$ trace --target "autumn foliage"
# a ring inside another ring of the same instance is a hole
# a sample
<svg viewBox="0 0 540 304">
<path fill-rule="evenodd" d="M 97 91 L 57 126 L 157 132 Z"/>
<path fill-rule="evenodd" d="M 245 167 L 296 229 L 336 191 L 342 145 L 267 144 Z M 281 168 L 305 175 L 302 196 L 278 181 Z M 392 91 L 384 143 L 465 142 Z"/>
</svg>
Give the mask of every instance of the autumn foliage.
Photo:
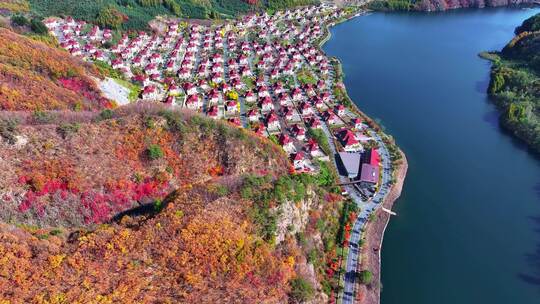
<svg viewBox="0 0 540 304">
<path fill-rule="evenodd" d="M 110 101 L 102 97 L 94 81 L 90 76 L 99 77 L 96 69 L 62 50 L 51 47 L 43 43 L 25 37 L 5 29 L 0 28 L 0 77 L 0 110 L 83 110 L 98 109 L 115 106 Z"/>
<path fill-rule="evenodd" d="M 0 151 L 4 160 L 0 165 L 0 218 L 9 221 L 14 221 L 43 226 L 55 226 L 60 225 L 71 227 L 105 222 L 120 212 L 161 199 L 176 189 L 208 181 L 221 176 L 238 177 L 242 174 L 257 173 L 260 169 L 260 163 L 265 161 L 276 166 L 266 173 L 281 174 L 286 170 L 287 158 L 274 152 L 270 145 L 237 129 L 232 129 L 223 123 L 197 117 L 185 119 L 176 114 L 169 115 L 129 114 L 98 122 L 80 123 L 74 127 L 60 122 L 48 124 L 18 126 L 16 134 L 23 143 L 13 145 L 6 141 L 0 142 Z M 149 146 L 159 150 L 160 158 L 152 158 L 148 153 Z M 174 123 L 181 124 L 176 131 Z M 270 155 L 276 156 L 267 160 Z"/>
<path fill-rule="evenodd" d="M 82 122 L 76 127 L 67 127 L 61 122 L 32 125 L 23 124 L 16 128 L 17 142 L 0 141 L 0 151 L 7 161 L 0 164 L 1 215 L 5 221 L 18 222 L 18 227 L 0 223 L 0 299 L 20 303 L 281 303 L 288 302 L 290 288 L 289 283 L 296 275 L 296 261 L 301 260 L 296 243 L 274 244 L 261 237 L 259 223 L 253 215 L 254 201 L 241 194 L 245 174 L 257 174 L 261 163 L 268 164 L 268 180 L 287 174 L 288 159 L 275 151 L 269 143 L 223 123 L 175 112 L 137 114 L 126 108 L 112 114 L 113 118 L 90 122 Z M 158 147 L 162 153 L 159 158 L 149 158 L 147 151 L 149 146 Z M 135 208 L 143 203 L 142 209 Z"/>
<path fill-rule="evenodd" d="M 180 194 L 157 216 L 137 218 L 125 217 L 120 224 L 104 225 L 91 232 L 73 232 L 28 228 L 15 230 L 5 225 L 0 225 L 0 298 L 17 302 L 54 303 L 190 303 L 279 303 L 286 302 L 289 281 L 294 275 L 294 258 L 262 241 L 254 232 L 253 225 L 245 214 L 247 205 L 228 198 L 209 199 L 203 194 L 204 188 Z"/>
</svg>

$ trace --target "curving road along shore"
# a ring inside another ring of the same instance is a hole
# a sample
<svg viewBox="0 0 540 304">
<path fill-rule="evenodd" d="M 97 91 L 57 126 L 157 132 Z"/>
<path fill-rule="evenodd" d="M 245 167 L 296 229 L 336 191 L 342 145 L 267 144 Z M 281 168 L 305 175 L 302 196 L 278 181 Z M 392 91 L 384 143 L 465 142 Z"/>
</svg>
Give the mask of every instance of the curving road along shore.
<svg viewBox="0 0 540 304">
<path fill-rule="evenodd" d="M 387 226 L 390 220 L 391 215 L 380 208 L 374 212 L 375 217 L 372 221 L 368 221 L 365 225 L 365 234 L 364 243 L 360 251 L 361 261 L 357 266 L 359 271 L 364 270 L 368 270 L 372 272 L 374 280 L 372 284 L 367 285 L 363 285 L 356 282 L 356 297 L 357 303 L 372 304 L 376 304 L 380 303 L 381 279 L 381 251 L 384 234 Z M 408 163 L 404 153 L 401 150 L 402 159 L 395 171 L 396 183 L 391 188 L 383 202 L 382 207 L 391 210 L 395 202 L 400 196 L 408 168 Z"/>
<path fill-rule="evenodd" d="M 382 166 L 382 176 L 378 190 L 371 200 L 363 200 L 354 187 L 349 185 L 342 187 L 348 192 L 351 199 L 356 203 L 360 211 L 350 234 L 348 255 L 346 259 L 344 285 L 338 299 L 339 303 L 357 303 L 376 304 L 380 302 L 380 267 L 381 263 L 380 250 L 385 230 L 390 218 L 389 214 L 381 210 L 383 206 L 390 211 L 396 199 L 400 196 L 408 165 L 405 154 L 400 150 L 402 157 L 397 168 L 393 168 L 388 150 L 380 135 L 371 129 L 369 135 L 378 143 Z M 372 272 L 374 278 L 373 283 L 368 286 L 358 284 L 357 275 L 361 270 L 368 270 Z M 333 143 L 333 137 L 328 129 L 323 124 L 323 130 L 328 138 L 332 152 L 336 154 L 337 150 Z M 320 43 L 320 47 L 332 37 L 328 28 L 336 24 L 327 24 L 327 35 Z M 347 20 L 369 14 L 368 10 L 362 10 Z M 358 246 L 363 237 L 365 242 L 362 247 Z M 368 220 L 372 215 L 376 216 L 372 222 Z M 362 117 L 368 117 L 357 108 Z M 342 183 L 347 181 L 345 177 L 340 177 Z M 391 184 L 393 174 L 396 182 Z"/>
</svg>

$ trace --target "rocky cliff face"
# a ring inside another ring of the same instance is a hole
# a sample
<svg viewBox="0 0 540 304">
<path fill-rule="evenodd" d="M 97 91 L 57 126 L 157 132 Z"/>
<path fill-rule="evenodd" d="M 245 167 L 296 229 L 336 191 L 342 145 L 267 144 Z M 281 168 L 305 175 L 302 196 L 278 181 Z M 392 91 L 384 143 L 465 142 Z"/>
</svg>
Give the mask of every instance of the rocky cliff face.
<svg viewBox="0 0 540 304">
<path fill-rule="evenodd" d="M 508 6 L 524 4 L 533 4 L 535 0 L 421 0 L 414 5 L 417 10 L 428 11 L 441 11 L 450 9 L 465 8 L 480 8 L 489 7 Z"/>
<path fill-rule="evenodd" d="M 277 226 L 276 243 L 280 243 L 285 240 L 286 236 L 289 235 L 293 236 L 297 233 L 303 231 L 308 223 L 310 210 L 314 209 L 318 204 L 319 198 L 310 190 L 306 198 L 298 203 L 288 201 L 279 207 L 277 213 L 280 215 L 277 222 Z"/>
</svg>

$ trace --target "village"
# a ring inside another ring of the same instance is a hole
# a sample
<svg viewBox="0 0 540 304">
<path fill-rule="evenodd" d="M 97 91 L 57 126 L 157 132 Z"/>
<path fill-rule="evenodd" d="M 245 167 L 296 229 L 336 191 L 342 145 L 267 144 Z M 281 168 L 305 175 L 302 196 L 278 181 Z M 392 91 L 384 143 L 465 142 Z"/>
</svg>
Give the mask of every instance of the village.
<svg viewBox="0 0 540 304">
<path fill-rule="evenodd" d="M 344 89 L 344 85 L 335 79 L 335 66 L 318 46 L 326 34 L 326 26 L 346 17 L 347 12 L 334 6 L 326 4 L 279 12 L 271 16 L 266 13 L 247 15 L 236 21 L 207 25 L 169 20 L 164 21 L 162 33 L 138 33 L 131 38 L 125 35 L 116 38 L 113 31 L 72 19 L 49 18 L 44 22 L 51 34 L 57 38 L 61 46 L 73 55 L 88 61 L 105 62 L 141 88 L 136 102 L 161 102 L 173 107 L 190 109 L 215 119 L 223 119 L 239 127 L 246 128 L 279 144 L 288 155 L 296 172 L 315 173 L 319 171 L 319 161 L 333 161 L 347 181 L 355 180 L 367 186 L 364 198 L 374 193 L 374 187 L 379 181 L 379 157 L 376 150 L 377 142 L 370 136 L 371 132 L 359 116 L 336 97 L 336 93 Z"/>
</svg>

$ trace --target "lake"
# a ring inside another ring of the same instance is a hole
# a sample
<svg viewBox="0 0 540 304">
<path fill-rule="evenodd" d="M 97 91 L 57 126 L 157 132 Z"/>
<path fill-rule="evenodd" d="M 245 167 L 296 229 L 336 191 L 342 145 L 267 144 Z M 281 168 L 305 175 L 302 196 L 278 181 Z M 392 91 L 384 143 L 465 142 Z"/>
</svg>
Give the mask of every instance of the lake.
<svg viewBox="0 0 540 304">
<path fill-rule="evenodd" d="M 408 158 L 409 170 L 402 196 L 393 208 L 399 215 L 392 218 L 385 236 L 382 254 L 382 304 L 466 304 L 471 303 L 540 304 L 540 163 L 537 157 L 499 127 L 497 109 L 489 102 L 486 91 L 489 80 L 490 63 L 478 57 L 478 53 L 485 50 L 500 50 L 513 36 L 513 31 L 522 21 L 540 10 L 500 8 L 462 10 L 440 13 L 378 13 L 353 19 L 331 29 L 332 37 L 323 48 L 329 54 L 342 60 L 348 93 L 361 110 L 380 121 L 388 133 L 394 136 Z"/>
</svg>

